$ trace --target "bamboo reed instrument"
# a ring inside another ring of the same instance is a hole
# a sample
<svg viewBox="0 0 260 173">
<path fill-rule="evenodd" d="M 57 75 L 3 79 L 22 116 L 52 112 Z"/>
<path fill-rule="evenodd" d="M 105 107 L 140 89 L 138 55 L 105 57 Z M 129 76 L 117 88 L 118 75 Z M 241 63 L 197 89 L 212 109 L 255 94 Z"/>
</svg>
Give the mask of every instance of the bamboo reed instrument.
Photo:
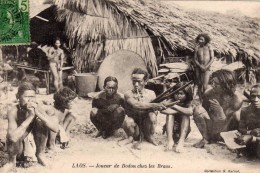
<svg viewBox="0 0 260 173">
<path fill-rule="evenodd" d="M 164 92 L 157 97 L 152 101 L 150 102 L 153 103 L 158 103 L 172 96 L 176 93 L 184 89 L 192 83 L 194 82 L 192 80 L 190 81 L 186 84 L 179 88 L 175 90 L 173 90 L 174 86 L 169 88 L 169 89 Z"/>
</svg>

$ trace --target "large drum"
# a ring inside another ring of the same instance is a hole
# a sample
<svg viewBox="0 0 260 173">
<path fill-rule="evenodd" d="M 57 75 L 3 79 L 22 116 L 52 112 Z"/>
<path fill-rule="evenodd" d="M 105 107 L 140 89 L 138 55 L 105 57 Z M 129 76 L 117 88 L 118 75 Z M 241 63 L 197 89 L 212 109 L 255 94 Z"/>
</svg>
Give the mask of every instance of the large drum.
<svg viewBox="0 0 260 173">
<path fill-rule="evenodd" d="M 106 57 L 100 66 L 100 67 L 98 71 L 99 80 L 98 81 L 98 85 L 100 89 L 103 89 L 104 81 L 106 77 L 111 76 L 112 76 L 117 78 L 119 83 L 119 87 L 118 91 L 123 94 L 128 90 L 129 90 L 133 88 L 131 80 L 131 75 L 132 71 L 136 68 L 139 68 L 146 69 L 146 66 L 143 60 L 140 55 L 136 54 L 135 52 L 124 50 L 120 50 Z"/>
</svg>

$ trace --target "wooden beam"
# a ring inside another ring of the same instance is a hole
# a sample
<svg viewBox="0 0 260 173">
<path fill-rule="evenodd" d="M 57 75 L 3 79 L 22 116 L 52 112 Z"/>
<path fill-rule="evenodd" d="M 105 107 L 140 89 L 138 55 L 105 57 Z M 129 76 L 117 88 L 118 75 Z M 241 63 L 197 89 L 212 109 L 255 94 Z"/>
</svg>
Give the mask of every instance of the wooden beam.
<svg viewBox="0 0 260 173">
<path fill-rule="evenodd" d="M 42 20 L 46 22 L 49 22 L 49 20 L 44 18 L 37 15 L 35 17 Z"/>
</svg>

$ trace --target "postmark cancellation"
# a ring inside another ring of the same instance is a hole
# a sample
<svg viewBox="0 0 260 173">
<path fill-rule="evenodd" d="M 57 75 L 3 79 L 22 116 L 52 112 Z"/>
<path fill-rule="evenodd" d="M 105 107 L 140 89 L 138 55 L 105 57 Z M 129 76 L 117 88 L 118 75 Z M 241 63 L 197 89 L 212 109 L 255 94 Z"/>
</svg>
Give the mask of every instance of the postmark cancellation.
<svg viewBox="0 0 260 173">
<path fill-rule="evenodd" d="M 29 44 L 30 42 L 29 18 L 29 0 L 0 0 L 0 45 L 6 45 Z"/>
</svg>

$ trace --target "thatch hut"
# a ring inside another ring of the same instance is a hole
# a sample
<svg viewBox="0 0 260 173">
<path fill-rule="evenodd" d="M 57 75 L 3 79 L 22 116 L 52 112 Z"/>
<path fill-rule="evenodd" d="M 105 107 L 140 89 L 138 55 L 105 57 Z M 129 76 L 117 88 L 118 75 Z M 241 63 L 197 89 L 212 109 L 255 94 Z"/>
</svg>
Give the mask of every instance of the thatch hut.
<svg viewBox="0 0 260 173">
<path fill-rule="evenodd" d="M 257 60 L 260 58 L 260 34 L 259 30 L 260 26 L 260 19 L 256 18 L 227 16 L 226 14 L 215 13 L 186 11 L 176 6 L 170 6 L 165 4 L 161 1 L 153 0 L 51 0 L 57 7 L 57 20 L 60 22 L 65 22 L 65 31 L 70 43 L 70 46 L 74 48 L 74 56 L 75 67 L 80 71 L 95 71 L 98 67 L 98 62 L 102 61 L 105 57 L 121 49 L 125 49 L 133 51 L 140 55 L 144 59 L 148 70 L 154 77 L 157 73 L 157 63 L 161 63 L 158 57 L 164 58 L 170 56 L 181 56 L 188 55 L 192 56 L 195 45 L 194 39 L 199 33 L 204 32 L 209 34 L 212 39 L 212 43 L 216 56 L 221 57 L 228 57 L 235 60 L 241 54 L 249 56 Z"/>
</svg>

